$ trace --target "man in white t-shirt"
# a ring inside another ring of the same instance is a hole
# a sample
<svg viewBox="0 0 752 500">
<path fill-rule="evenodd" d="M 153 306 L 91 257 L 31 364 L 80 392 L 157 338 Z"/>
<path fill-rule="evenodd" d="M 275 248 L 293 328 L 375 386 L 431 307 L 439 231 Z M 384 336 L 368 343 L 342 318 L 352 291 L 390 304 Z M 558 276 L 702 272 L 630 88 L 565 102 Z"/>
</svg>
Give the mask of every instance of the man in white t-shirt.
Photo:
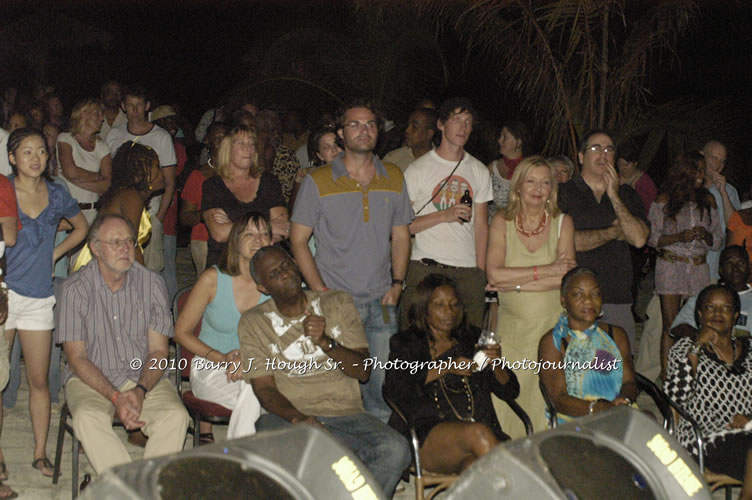
<svg viewBox="0 0 752 500">
<path fill-rule="evenodd" d="M 440 106 L 437 125 L 442 134 L 440 146 L 412 162 L 405 172 L 405 179 L 409 196 L 416 216 L 410 227 L 411 234 L 415 235 L 407 278 L 407 288 L 401 302 L 401 328 L 408 325 L 409 312 L 416 286 L 427 274 L 436 273 L 448 276 L 456 282 L 466 308 L 468 321 L 475 326 L 481 326 L 484 309 L 485 267 L 486 248 L 488 236 L 488 202 L 493 199 L 491 180 L 488 170 L 482 163 L 464 150 L 472 130 L 475 113 L 469 100 L 465 98 L 451 98 Z M 472 201 L 472 207 L 460 202 L 465 190 L 469 191 Z"/>
<path fill-rule="evenodd" d="M 147 113 L 150 108 L 150 103 L 143 88 L 138 85 L 127 89 L 123 94 L 121 106 L 129 119 L 126 123 L 112 129 L 108 135 L 107 142 L 114 158 L 119 147 L 127 141 L 134 141 L 149 147 L 157 153 L 165 182 L 165 188 L 163 193 L 152 198 L 148 208 L 152 221 L 152 233 L 151 242 L 158 238 L 161 243 L 163 235 L 162 223 L 172 200 L 175 188 L 177 162 L 172 138 L 168 132 L 147 120 Z M 157 271 L 162 269 L 151 269 Z"/>
</svg>

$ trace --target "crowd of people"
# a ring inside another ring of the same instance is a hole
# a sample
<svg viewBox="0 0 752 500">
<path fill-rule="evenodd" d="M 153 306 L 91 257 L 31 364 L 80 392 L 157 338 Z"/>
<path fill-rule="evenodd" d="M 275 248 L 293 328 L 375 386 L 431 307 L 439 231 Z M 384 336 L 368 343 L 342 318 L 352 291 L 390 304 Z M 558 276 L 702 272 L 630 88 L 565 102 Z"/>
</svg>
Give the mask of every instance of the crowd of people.
<svg viewBox="0 0 752 500">
<path fill-rule="evenodd" d="M 65 361 L 61 378 L 75 431 L 96 473 L 131 460 L 111 424 L 115 414 L 136 441 L 145 441 L 145 458 L 180 452 L 190 419 L 166 371 L 171 337 L 193 355 L 189 381 L 196 397 L 232 409 L 228 439 L 302 423 L 326 429 L 360 458 L 389 498 L 411 461 L 408 428 L 387 403 L 398 406 L 416 426 L 423 466 L 438 473 L 460 473 L 503 440 L 521 438 L 526 432 L 502 400 L 515 399 L 530 416 L 535 431 L 545 430 L 548 418 L 540 383 L 563 421 L 634 403 L 637 393 L 633 355 L 648 350 L 655 355 L 667 394 L 695 415 L 710 442 L 707 466 L 742 480 L 752 424 L 749 275 L 752 217 L 723 175 L 727 148 L 716 140 L 682 154 L 668 167 L 660 191 L 639 163 L 639 151 L 633 144 L 617 145 L 614 135 L 598 128 L 583 134 L 577 157 L 536 155 L 528 127 L 517 120 L 503 123 L 498 137 L 499 157 L 486 165 L 465 149 L 479 117 L 470 100 L 456 96 L 437 106 L 425 100 L 407 114 L 403 143 L 389 151 L 380 151 L 385 121 L 375 105 L 360 98 L 322 115 L 310 130 L 299 111 L 263 109 L 252 101 L 209 109 L 194 130 L 173 104 L 154 107 L 144 87 L 104 83 L 99 97 L 80 100 L 66 119 L 60 99 L 49 89 L 24 108 L 5 93 L 0 138 L 0 224 L 4 257 L 0 295 L 2 382 L 10 369 L 9 393 L 17 391 L 18 362 L 8 355 L 18 336 L 30 389 L 29 408 L 34 436 L 32 466 L 48 477 L 53 471 L 46 450 L 51 401 L 58 399 L 62 348 Z M 660 329 L 655 343 L 637 342 L 635 301 L 644 269 L 654 269 Z M 175 325 L 170 310 L 177 291 L 176 248 L 182 230 L 190 231 L 190 251 L 197 279 Z M 7 468 L 0 450 L 0 498 L 13 498 Z M 678 439 L 696 455 L 686 424 L 679 424 Z M 210 424 L 201 423 L 200 443 L 215 442 Z M 571 368 L 590 359 L 610 368 Z M 417 370 L 387 369 L 388 362 L 420 366 Z M 524 361 L 567 367 L 536 370 Z M 720 392 L 734 394 L 728 403 L 718 402 Z"/>
</svg>

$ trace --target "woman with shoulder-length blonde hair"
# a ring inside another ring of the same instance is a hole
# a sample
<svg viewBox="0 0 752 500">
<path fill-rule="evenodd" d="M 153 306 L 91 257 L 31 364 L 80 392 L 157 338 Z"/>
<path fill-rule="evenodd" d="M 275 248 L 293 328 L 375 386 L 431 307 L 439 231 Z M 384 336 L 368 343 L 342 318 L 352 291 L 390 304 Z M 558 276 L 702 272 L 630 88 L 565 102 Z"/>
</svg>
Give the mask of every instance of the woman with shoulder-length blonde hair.
<svg viewBox="0 0 752 500">
<path fill-rule="evenodd" d="M 486 270 L 488 283 L 498 291 L 499 305 L 496 329 L 503 344 L 506 360 L 511 362 L 537 359 L 538 344 L 541 337 L 556 324 L 561 308 L 558 291 L 564 274 L 575 266 L 574 226 L 570 217 L 560 212 L 557 203 L 558 186 L 551 166 L 542 156 L 532 156 L 523 160 L 514 171 L 507 208 L 493 217 L 489 232 Z M 532 417 L 535 430 L 545 428 L 544 403 L 537 386 L 538 381 L 534 370 L 519 369 L 515 371 L 521 387 L 519 402 Z M 512 424 L 517 424 L 505 405 L 495 404 L 500 420 Z M 510 426 L 509 431 L 512 438 L 523 437 L 524 429 L 520 426 Z"/>
<path fill-rule="evenodd" d="M 97 212 L 94 206 L 100 195 L 108 189 L 110 183 L 112 170 L 112 156 L 109 146 L 98 136 L 104 117 L 104 107 L 98 99 L 90 98 L 77 102 L 72 111 L 69 132 L 59 134 L 57 140 L 57 157 L 61 172 L 73 198 L 78 200 L 79 207 L 89 223 L 93 222 Z"/>
<path fill-rule="evenodd" d="M 258 161 L 258 154 L 256 148 L 256 135 L 254 130 L 244 126 L 235 126 L 224 138 L 219 148 L 216 167 L 218 175 L 206 180 L 202 187 L 201 212 L 209 233 L 207 263 L 207 267 L 217 263 L 227 240 L 233 222 L 249 211 L 257 211 L 269 217 L 275 240 L 287 238 L 289 231 L 289 223 L 287 207 L 279 182 L 273 174 L 264 171 Z"/>
</svg>

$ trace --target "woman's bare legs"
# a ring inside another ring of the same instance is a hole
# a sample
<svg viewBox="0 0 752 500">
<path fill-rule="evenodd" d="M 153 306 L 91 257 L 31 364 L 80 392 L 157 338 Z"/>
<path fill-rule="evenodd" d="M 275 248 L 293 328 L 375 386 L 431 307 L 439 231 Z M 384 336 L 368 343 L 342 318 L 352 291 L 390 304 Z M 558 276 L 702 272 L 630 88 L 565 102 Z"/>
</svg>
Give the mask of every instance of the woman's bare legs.
<svg viewBox="0 0 752 500">
<path fill-rule="evenodd" d="M 51 330 L 38 331 L 24 330 L 17 330 L 25 362 L 27 380 L 30 392 L 29 399 L 29 407 L 34 437 L 34 460 L 47 457 L 46 448 L 50 419 L 50 396 L 48 382 L 49 362 L 51 347 Z M 46 474 L 53 471 L 46 471 L 47 467 L 42 466 L 41 470 Z"/>
<path fill-rule="evenodd" d="M 481 423 L 459 422 L 443 422 L 431 429 L 420 450 L 420 457 L 424 468 L 430 472 L 449 474 L 460 473 L 469 466 L 478 458 L 490 452 L 499 442 L 491 429 L 486 425 Z"/>
</svg>

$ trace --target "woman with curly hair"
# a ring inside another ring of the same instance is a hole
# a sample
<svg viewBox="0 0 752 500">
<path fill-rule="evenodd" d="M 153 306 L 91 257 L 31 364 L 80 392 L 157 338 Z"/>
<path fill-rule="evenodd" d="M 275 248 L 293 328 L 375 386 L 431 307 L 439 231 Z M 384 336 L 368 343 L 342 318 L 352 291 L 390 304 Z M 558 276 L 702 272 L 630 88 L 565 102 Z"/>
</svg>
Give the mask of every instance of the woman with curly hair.
<svg viewBox="0 0 752 500">
<path fill-rule="evenodd" d="M 710 283 L 710 273 L 706 258 L 708 250 L 719 250 L 723 244 L 723 232 L 713 195 L 704 188 L 705 160 L 699 152 L 684 152 L 677 158 L 669 171 L 661 193 L 651 207 L 648 218 L 651 224 L 651 232 L 647 244 L 657 249 L 655 280 L 656 289 L 660 300 L 663 328 L 661 344 L 661 354 L 662 372 L 665 372 L 667 355 L 672 343 L 669 334 L 670 326 L 679 310 L 682 300 L 697 293 Z"/>
<path fill-rule="evenodd" d="M 143 265 L 143 257 L 142 246 L 149 239 L 151 232 L 150 218 L 145 207 L 148 200 L 154 192 L 164 188 L 164 178 L 159 165 L 159 160 L 156 152 L 147 146 L 129 140 L 117 150 L 113 163 L 111 184 L 107 191 L 100 196 L 98 204 L 99 213 L 118 214 L 128 218 L 134 226 L 138 228 L 138 246 L 136 250 L 136 260 Z M 75 263 L 74 272 L 91 260 L 91 254 L 87 246 L 82 251 Z"/>
</svg>

